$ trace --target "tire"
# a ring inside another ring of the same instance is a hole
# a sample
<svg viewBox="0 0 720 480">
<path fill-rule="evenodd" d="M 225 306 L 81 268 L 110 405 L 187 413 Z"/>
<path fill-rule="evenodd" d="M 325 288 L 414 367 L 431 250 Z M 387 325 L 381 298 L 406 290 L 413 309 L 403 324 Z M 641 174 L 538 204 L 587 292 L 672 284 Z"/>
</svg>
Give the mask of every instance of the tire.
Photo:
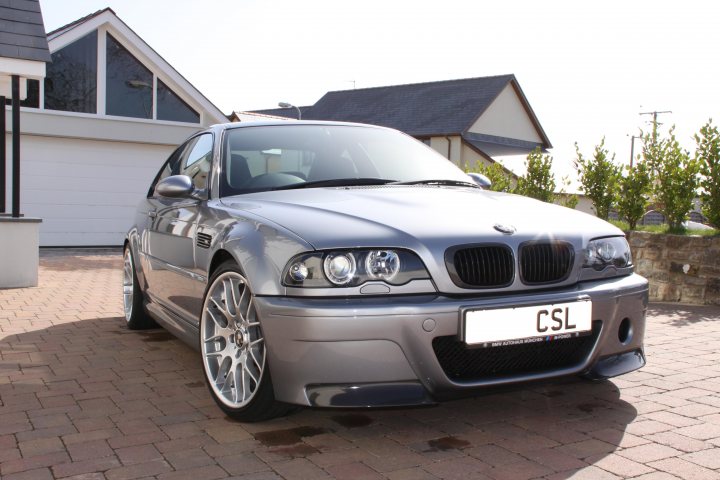
<svg viewBox="0 0 720 480">
<path fill-rule="evenodd" d="M 204 297 L 199 336 L 204 375 L 211 395 L 220 408 L 233 419 L 244 422 L 257 422 L 285 415 L 290 411 L 291 407 L 276 401 L 267 361 L 265 340 L 253 302 L 254 297 L 246 280 L 238 266 L 233 261 L 225 261 L 211 276 Z"/>
<path fill-rule="evenodd" d="M 157 328 L 155 321 L 146 313 L 144 305 L 144 296 L 138 281 L 136 272 L 134 259 L 129 245 L 127 245 L 124 250 L 123 287 L 123 304 L 125 317 L 128 328 L 132 330 L 139 330 Z"/>
</svg>

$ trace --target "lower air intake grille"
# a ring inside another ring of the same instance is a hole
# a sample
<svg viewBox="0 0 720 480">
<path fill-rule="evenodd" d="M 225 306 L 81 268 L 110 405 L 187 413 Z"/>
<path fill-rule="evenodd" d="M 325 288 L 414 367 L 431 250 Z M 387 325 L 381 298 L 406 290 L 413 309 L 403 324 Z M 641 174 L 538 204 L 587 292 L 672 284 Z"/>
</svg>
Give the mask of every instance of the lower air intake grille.
<svg viewBox="0 0 720 480">
<path fill-rule="evenodd" d="M 576 366 L 582 363 L 590 353 L 598 338 L 602 321 L 593 321 L 592 334 L 574 338 L 517 345 L 481 348 L 470 348 L 455 336 L 443 336 L 434 338 L 432 343 L 435 354 L 445 374 L 452 380 L 471 381 L 500 378 L 520 374 L 535 373 Z"/>
<path fill-rule="evenodd" d="M 554 283 L 565 280 L 569 275 L 572 267 L 574 256 L 572 245 L 561 242 L 530 242 L 521 246 L 520 251 L 520 270 L 523 283 L 531 285 Z"/>
</svg>

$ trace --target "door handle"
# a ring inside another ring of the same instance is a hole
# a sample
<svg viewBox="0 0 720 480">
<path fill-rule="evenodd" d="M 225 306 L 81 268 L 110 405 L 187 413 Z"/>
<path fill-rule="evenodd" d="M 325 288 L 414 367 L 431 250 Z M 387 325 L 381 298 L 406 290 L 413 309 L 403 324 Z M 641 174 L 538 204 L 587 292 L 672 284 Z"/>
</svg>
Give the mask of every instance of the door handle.
<svg viewBox="0 0 720 480">
<path fill-rule="evenodd" d="M 148 212 L 148 216 L 151 218 L 156 218 L 157 216 L 157 212 L 153 211 L 149 211 L 151 212 Z"/>
</svg>

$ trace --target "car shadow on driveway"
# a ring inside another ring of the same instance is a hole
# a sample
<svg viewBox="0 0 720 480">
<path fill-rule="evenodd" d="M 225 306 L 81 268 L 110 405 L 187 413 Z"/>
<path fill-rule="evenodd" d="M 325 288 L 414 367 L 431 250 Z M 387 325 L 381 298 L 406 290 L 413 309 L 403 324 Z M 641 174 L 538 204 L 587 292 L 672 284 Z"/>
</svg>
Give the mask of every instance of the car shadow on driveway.
<svg viewBox="0 0 720 480">
<path fill-rule="evenodd" d="M 0 337 L 0 475 L 48 467 L 55 478 L 104 471 L 107 477 L 122 476 L 134 467 L 148 475 L 197 470 L 196 475 L 217 477 L 267 472 L 264 478 L 304 476 L 308 478 L 332 477 L 481 478 L 565 478 L 602 460 L 614 459 L 617 448 L 639 445 L 639 438 L 625 431 L 638 414 L 635 407 L 623 399 L 617 386 L 612 381 L 592 382 L 570 379 L 490 392 L 482 396 L 446 402 L 434 407 L 378 410 L 336 410 L 302 409 L 284 418 L 253 424 L 240 424 L 225 417 L 211 399 L 204 381 L 199 354 L 163 330 L 129 331 L 119 316 L 60 322 L 48 327 Z"/>
</svg>

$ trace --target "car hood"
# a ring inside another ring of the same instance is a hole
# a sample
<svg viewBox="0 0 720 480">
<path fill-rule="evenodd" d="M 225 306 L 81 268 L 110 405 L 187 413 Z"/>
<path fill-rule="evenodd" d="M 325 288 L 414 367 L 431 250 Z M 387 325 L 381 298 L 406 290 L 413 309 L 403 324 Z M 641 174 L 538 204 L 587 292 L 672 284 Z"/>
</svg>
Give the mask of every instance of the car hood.
<svg viewBox="0 0 720 480">
<path fill-rule="evenodd" d="M 271 191 L 224 198 L 222 202 L 230 208 L 261 216 L 293 232 L 318 249 L 361 247 L 400 247 L 422 249 L 446 248 L 452 245 L 483 242 L 517 243 L 538 238 L 560 238 L 570 241 L 580 248 L 588 239 L 600 236 L 623 235 L 622 231 L 608 223 L 588 214 L 521 196 L 487 191 L 473 188 L 440 186 L 373 186 L 365 187 L 323 188 Z M 515 232 L 510 235 L 501 233 L 496 226 L 512 227 Z"/>
</svg>

